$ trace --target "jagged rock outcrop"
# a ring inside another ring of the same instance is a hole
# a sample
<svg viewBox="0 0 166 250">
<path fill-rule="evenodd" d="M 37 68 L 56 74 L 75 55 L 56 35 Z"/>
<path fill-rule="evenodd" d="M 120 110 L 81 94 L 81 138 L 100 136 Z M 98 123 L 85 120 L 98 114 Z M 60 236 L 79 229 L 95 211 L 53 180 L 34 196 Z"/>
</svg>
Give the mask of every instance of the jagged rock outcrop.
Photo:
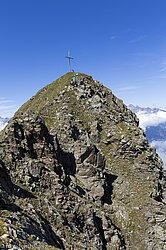
<svg viewBox="0 0 166 250">
<path fill-rule="evenodd" d="M 143 132 L 138 126 L 138 119 L 127 107 L 106 88 L 102 84 L 83 74 L 75 74 L 76 82 L 73 78 L 73 73 L 68 73 L 41 90 L 18 110 L 1 135 L 0 154 L 0 243 L 1 249 L 109 249 L 166 249 L 166 243 L 166 175 L 161 161 L 154 149 L 149 144 Z"/>
</svg>

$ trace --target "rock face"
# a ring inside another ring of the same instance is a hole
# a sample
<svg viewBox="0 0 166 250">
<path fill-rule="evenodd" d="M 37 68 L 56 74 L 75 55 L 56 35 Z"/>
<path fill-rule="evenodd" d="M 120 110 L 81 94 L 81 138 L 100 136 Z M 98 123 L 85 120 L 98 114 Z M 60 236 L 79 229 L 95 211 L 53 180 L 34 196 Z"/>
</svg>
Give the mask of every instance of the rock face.
<svg viewBox="0 0 166 250">
<path fill-rule="evenodd" d="M 5 129 L 1 132 L 0 155 L 0 249 L 7 249 L 125 249 L 166 249 L 166 177 L 162 163 L 155 151 L 149 144 L 143 132 L 138 126 L 138 118 L 108 89 L 91 77 L 80 73 L 76 74 L 76 80 L 72 81 L 74 73 L 68 73 L 41 90 L 18 110 Z"/>
</svg>

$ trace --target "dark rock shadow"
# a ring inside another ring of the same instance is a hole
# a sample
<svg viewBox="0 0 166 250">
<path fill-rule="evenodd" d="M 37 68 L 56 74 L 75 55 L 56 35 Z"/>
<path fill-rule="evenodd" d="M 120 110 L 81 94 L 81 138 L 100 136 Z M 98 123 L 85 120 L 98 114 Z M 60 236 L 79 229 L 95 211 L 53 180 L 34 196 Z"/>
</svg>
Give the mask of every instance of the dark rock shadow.
<svg viewBox="0 0 166 250">
<path fill-rule="evenodd" d="M 13 203 L 11 204 L 6 204 L 0 203 L 0 209 L 3 210 L 8 210 L 10 212 L 14 212 L 12 213 L 17 212 L 21 212 L 22 210 L 20 207 Z"/>
<path fill-rule="evenodd" d="M 79 128 L 78 130 L 77 126 L 73 125 L 71 129 L 71 135 L 74 140 L 74 141 L 78 140 L 78 139 L 80 135 Z"/>
<path fill-rule="evenodd" d="M 27 146 L 28 150 L 27 152 L 30 158 L 35 159 L 37 159 L 37 154 L 35 150 L 34 149 L 33 145 L 37 142 L 32 133 L 31 135 L 30 135 L 26 138 L 27 142 Z"/>
<path fill-rule="evenodd" d="M 118 176 L 112 174 L 104 173 L 105 177 L 105 182 L 103 187 L 104 189 L 104 194 L 101 200 L 103 205 L 105 203 L 111 205 L 112 203 L 111 196 L 113 193 L 113 185 L 112 185 L 115 180 L 116 180 Z"/>
<path fill-rule="evenodd" d="M 0 161 L 0 189 L 5 192 L 8 194 L 6 195 L 12 196 L 13 194 L 18 197 L 25 198 L 35 198 L 35 196 L 30 192 L 24 189 L 13 183 L 7 170 L 5 166 L 3 161 L 1 159 Z"/>
<path fill-rule="evenodd" d="M 17 185 L 12 183 L 12 187 L 14 195 L 18 197 L 19 198 L 37 198 L 32 194 L 34 193 L 29 192 L 29 191 L 24 189 Z"/>
<path fill-rule="evenodd" d="M 120 249 L 126 250 L 126 243 L 124 237 L 121 233 L 121 232 L 120 228 L 116 226 L 108 216 L 106 216 L 107 220 L 109 221 L 111 225 L 113 225 L 114 228 L 117 229 L 118 233 L 118 237 L 119 237 L 121 243 L 121 247 L 123 247 Z"/>
<path fill-rule="evenodd" d="M 78 185 L 74 185 L 74 184 L 70 186 L 70 190 L 81 197 L 83 197 L 85 194 L 85 192 L 83 188 Z"/>
<path fill-rule="evenodd" d="M 63 243 L 64 242 L 60 239 L 61 238 L 54 233 L 56 232 L 54 232 L 49 224 L 49 222 L 43 217 L 42 216 L 38 211 L 37 214 L 40 220 L 42 228 L 44 231 L 44 235 L 43 235 L 48 245 L 54 246 L 60 249 L 65 249 Z"/>
<path fill-rule="evenodd" d="M 104 235 L 104 232 L 101 218 L 97 217 L 95 213 L 93 215 L 93 219 L 95 227 L 96 227 L 100 237 L 100 239 L 102 243 L 102 250 L 106 250 L 107 249 L 106 246 L 107 243 Z"/>
<path fill-rule="evenodd" d="M 66 175 L 74 175 L 76 172 L 76 165 L 74 155 L 73 153 L 65 152 L 61 148 L 57 137 L 56 136 L 57 150 L 56 154 L 59 165 L 60 164 L 61 164 L 64 170 Z"/>
<path fill-rule="evenodd" d="M 105 238 L 104 232 L 102 219 L 97 216 L 96 216 L 95 212 L 93 215 L 93 219 L 95 227 L 96 227 L 100 237 L 101 243 L 102 241 L 102 250 L 106 250 L 107 248 L 107 242 Z M 117 229 L 118 238 L 120 239 L 120 244 L 121 244 L 120 248 L 117 246 L 116 250 L 117 249 L 123 249 L 125 250 L 126 249 L 126 245 L 124 237 L 121 234 L 120 228 L 117 227 L 112 221 L 109 217 L 106 217 L 110 224 L 111 225 L 116 229 Z"/>
</svg>

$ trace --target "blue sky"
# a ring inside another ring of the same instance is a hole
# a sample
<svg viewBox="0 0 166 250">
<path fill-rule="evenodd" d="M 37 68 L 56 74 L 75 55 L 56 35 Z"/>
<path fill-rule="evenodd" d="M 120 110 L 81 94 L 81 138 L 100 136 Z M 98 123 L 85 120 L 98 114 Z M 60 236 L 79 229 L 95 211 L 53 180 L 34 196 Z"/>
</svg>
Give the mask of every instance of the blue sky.
<svg viewBox="0 0 166 250">
<path fill-rule="evenodd" d="M 166 107 L 166 27 L 166 0 L 160 0 L 76 0 L 0 0 L 0 85 L 1 89 L 0 96 L 0 116 L 12 116 L 19 106 L 20 106 L 41 88 L 50 83 L 68 71 L 68 65 L 65 57 L 70 49 L 73 58 L 72 67 L 75 71 L 85 73 L 91 75 L 108 87 L 120 98 L 127 104 L 137 104 L 141 106 L 159 106 Z"/>
</svg>

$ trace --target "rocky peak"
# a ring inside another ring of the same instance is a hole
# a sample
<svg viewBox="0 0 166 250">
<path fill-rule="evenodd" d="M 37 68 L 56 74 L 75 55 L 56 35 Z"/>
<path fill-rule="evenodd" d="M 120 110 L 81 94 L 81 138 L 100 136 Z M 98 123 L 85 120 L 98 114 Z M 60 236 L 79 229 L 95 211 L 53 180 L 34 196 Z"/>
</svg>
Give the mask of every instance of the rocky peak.
<svg viewBox="0 0 166 250">
<path fill-rule="evenodd" d="M 13 247 L 20 249 L 38 248 L 43 249 L 143 249 L 164 249 L 166 236 L 165 231 L 166 193 L 166 178 L 161 160 L 156 153 L 154 148 L 149 145 L 144 133 L 138 126 L 138 119 L 112 92 L 90 76 L 78 73 L 68 73 L 41 90 L 19 109 L 1 134 L 0 155 L 0 199 L 1 203 L 0 220 L 2 227 L 0 231 L 0 240 L 2 249 Z"/>
</svg>

